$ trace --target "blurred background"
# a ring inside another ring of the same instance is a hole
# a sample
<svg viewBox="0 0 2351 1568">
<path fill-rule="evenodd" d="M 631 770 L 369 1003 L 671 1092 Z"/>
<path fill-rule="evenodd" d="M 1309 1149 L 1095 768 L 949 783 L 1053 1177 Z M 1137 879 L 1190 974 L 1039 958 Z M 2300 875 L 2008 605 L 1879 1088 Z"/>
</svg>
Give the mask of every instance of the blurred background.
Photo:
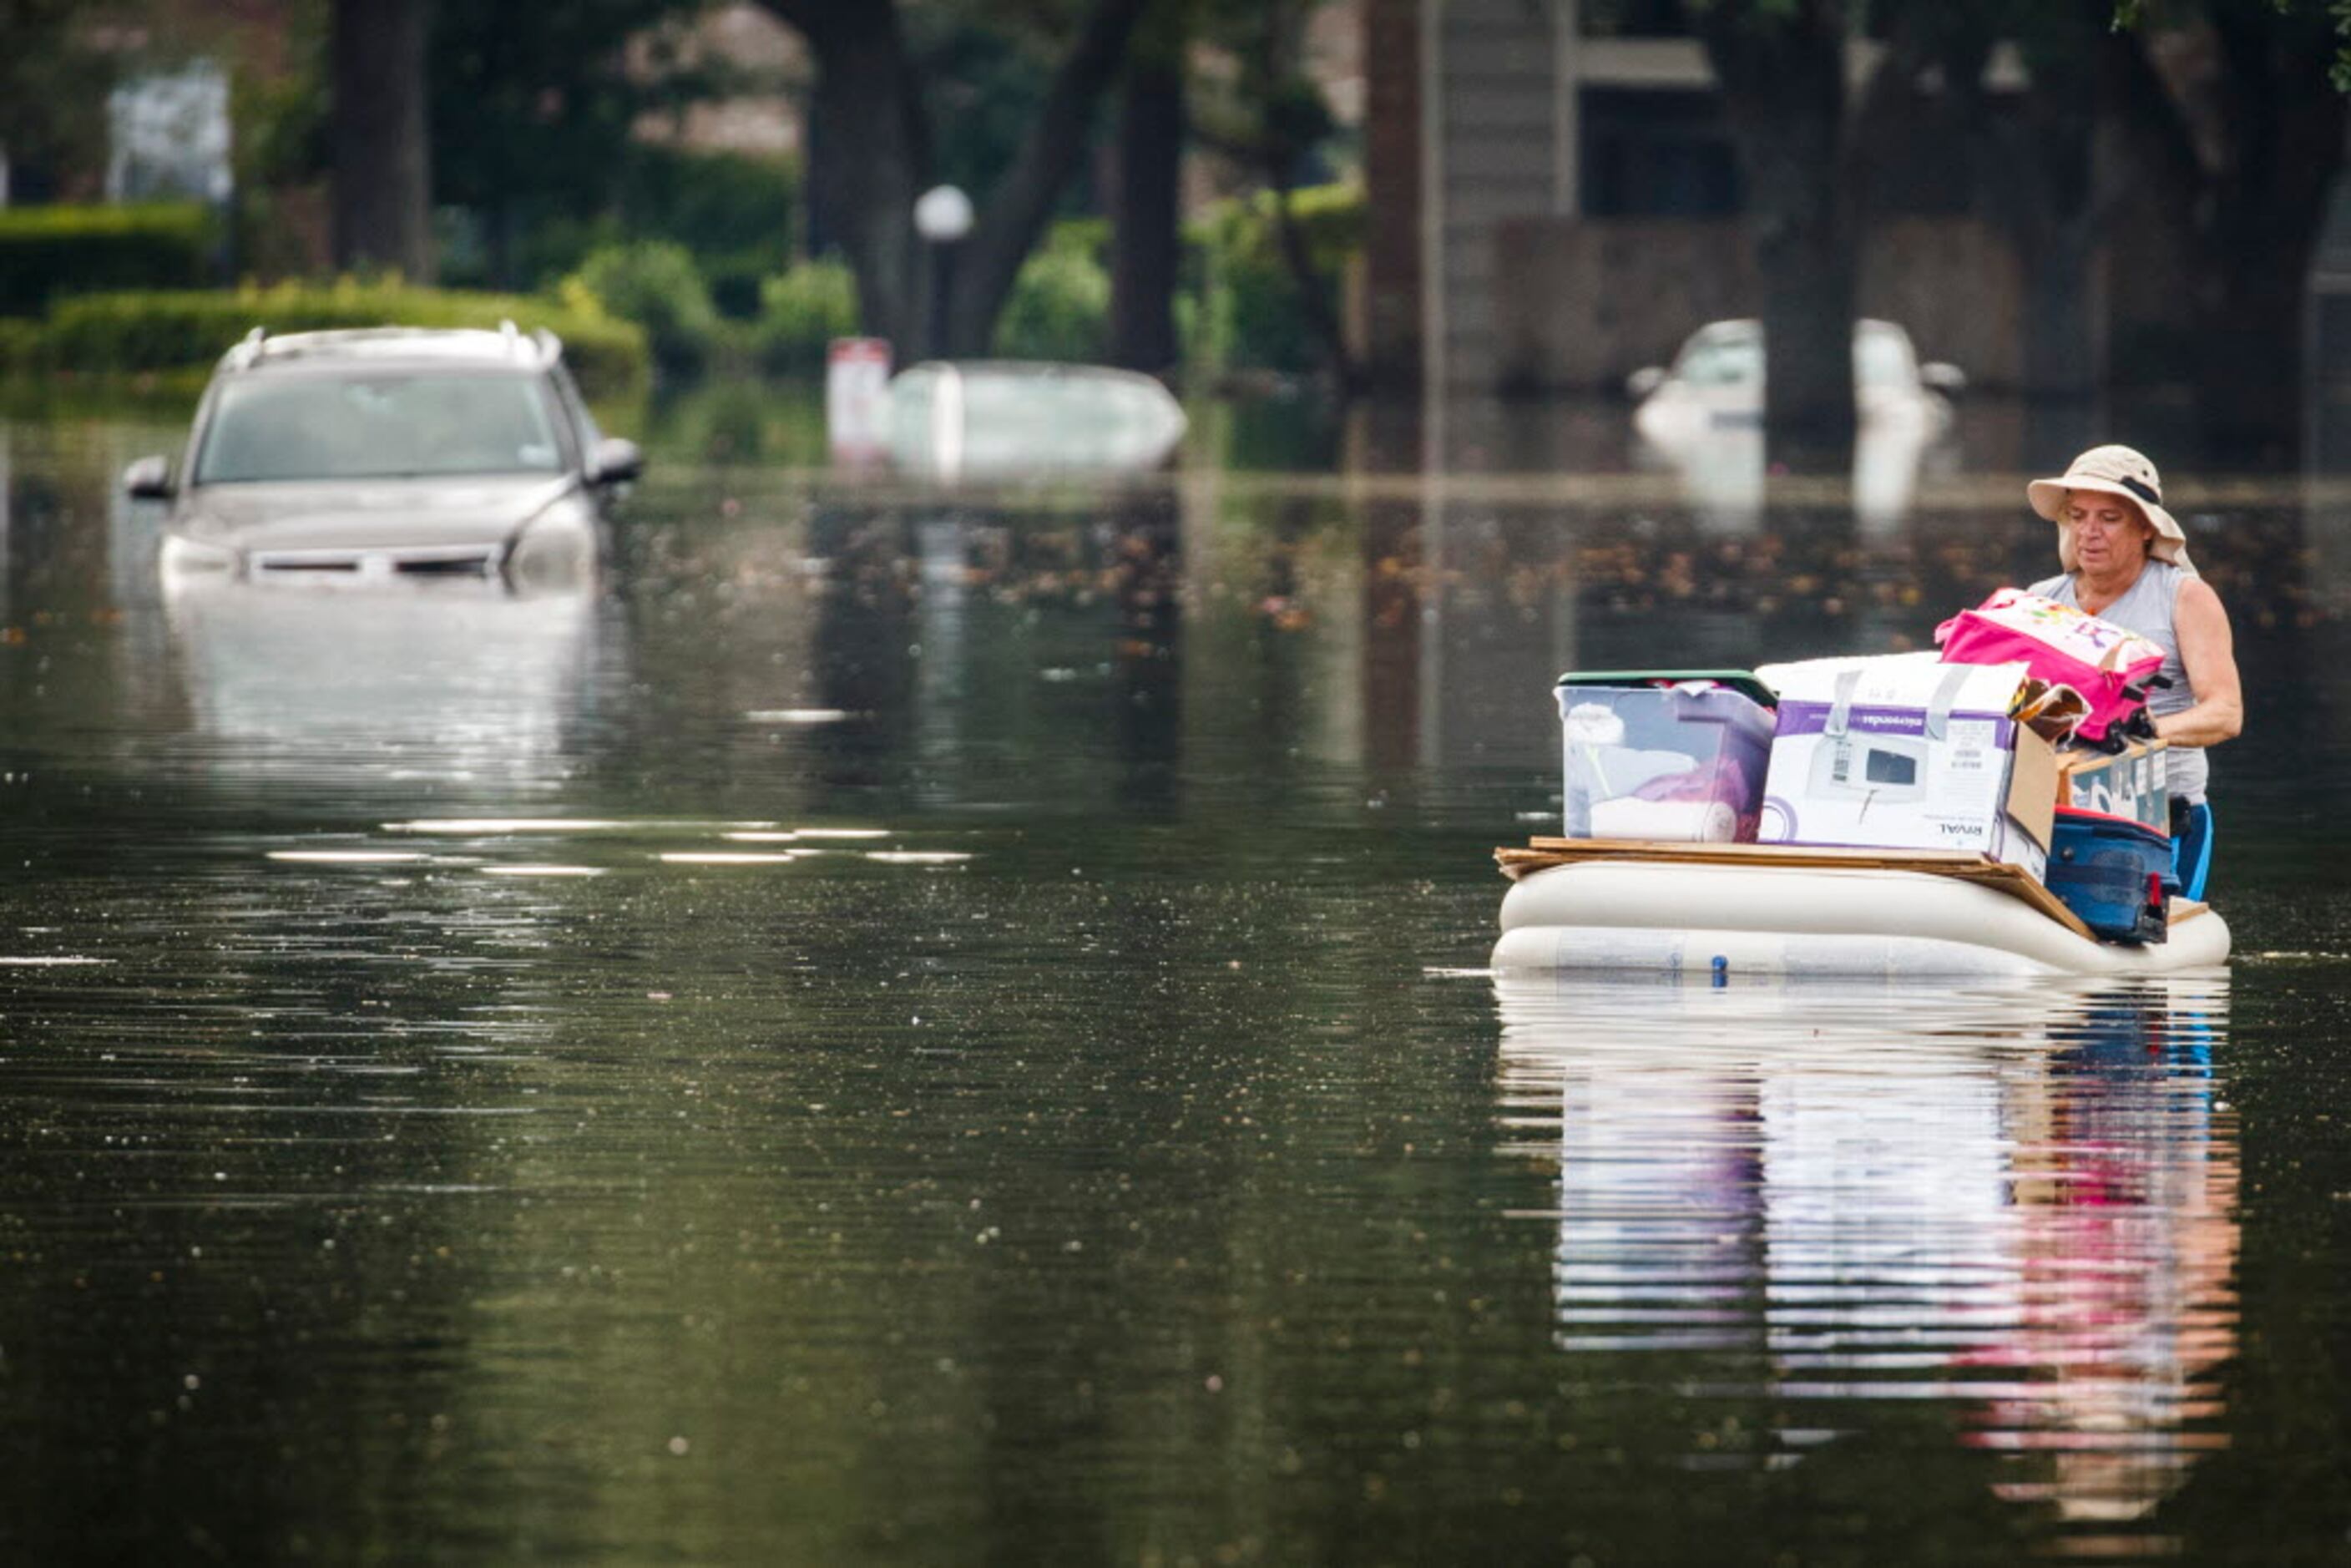
<svg viewBox="0 0 2351 1568">
<path fill-rule="evenodd" d="M 820 374 L 829 341 L 852 333 L 888 340 L 895 362 L 993 355 L 1123 365 L 1167 377 L 1188 397 L 1277 394 L 1325 408 L 1367 396 L 1397 414 L 1373 443 L 1388 465 L 1513 469 L 1677 466 L 1719 488 L 1762 456 L 1616 428 L 1691 334 L 1710 322 L 1756 319 L 1778 346 L 1765 401 L 1773 466 L 1838 468 L 1856 430 L 1876 440 L 1877 392 L 1845 371 L 1851 322 L 1881 318 L 1904 330 L 1929 402 L 1963 385 L 1970 468 L 2043 468 L 2121 427 L 2171 464 L 2269 469 L 2326 464 L 2350 353 L 2351 231 L 2335 201 L 2346 134 L 2335 7 L 2265 1 L 1681 4 L 1677 0 L 581 0 L 554 7 L 392 0 L 22 0 L 0 26 L 0 360 L 14 383 L 200 367 L 251 324 L 455 323 L 517 314 L 557 328 L 606 392 Z M 1876 462 L 1907 472 L 1941 436 L 1937 416 Z M 943 186 L 963 193 L 945 227 L 917 223 L 917 197 Z"/>
</svg>

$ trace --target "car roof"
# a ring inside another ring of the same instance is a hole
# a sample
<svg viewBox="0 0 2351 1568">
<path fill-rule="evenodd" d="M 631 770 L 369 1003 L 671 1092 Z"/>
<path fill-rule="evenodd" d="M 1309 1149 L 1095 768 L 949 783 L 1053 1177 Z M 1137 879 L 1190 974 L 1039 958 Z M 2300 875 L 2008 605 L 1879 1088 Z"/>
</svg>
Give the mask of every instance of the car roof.
<svg viewBox="0 0 2351 1568">
<path fill-rule="evenodd" d="M 310 331 L 271 336 L 258 325 L 224 356 L 219 368 L 227 372 L 281 367 L 327 368 L 355 363 L 376 367 L 391 364 L 538 371 L 555 364 L 561 355 L 560 340 L 544 328 L 526 336 L 508 320 L 496 329 L 386 327 Z"/>
<path fill-rule="evenodd" d="M 1762 329 L 1761 319 L 1754 318 L 1724 319 L 1706 324 L 1691 332 L 1690 339 L 1743 339 L 1760 335 Z M 1854 324 L 1856 334 L 1907 336 L 1907 331 L 1897 323 L 1882 319 L 1856 318 Z"/>
</svg>

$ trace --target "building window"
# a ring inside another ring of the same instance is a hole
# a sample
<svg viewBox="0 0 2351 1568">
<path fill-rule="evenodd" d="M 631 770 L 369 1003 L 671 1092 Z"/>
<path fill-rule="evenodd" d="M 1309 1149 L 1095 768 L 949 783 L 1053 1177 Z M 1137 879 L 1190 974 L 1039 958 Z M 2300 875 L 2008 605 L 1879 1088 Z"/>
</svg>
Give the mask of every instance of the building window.
<svg viewBox="0 0 2351 1568">
<path fill-rule="evenodd" d="M 1656 38 L 1689 37 L 1693 32 L 1683 0 L 1583 0 L 1579 12 L 1580 34 L 1592 37 Z"/>
<path fill-rule="evenodd" d="M 1710 92 L 1591 87 L 1580 91 L 1581 182 L 1583 215 L 1598 217 L 1639 216 L 1723 216 L 1740 211 L 1741 192 L 1736 161 L 1718 96 Z"/>
</svg>

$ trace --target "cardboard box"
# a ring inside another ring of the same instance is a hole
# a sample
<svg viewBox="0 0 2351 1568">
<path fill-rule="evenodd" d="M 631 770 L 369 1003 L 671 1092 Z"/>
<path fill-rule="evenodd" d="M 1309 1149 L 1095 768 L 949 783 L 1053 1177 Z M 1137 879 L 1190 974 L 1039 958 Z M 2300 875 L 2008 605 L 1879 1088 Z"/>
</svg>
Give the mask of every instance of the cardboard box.
<svg viewBox="0 0 2351 1568">
<path fill-rule="evenodd" d="M 2026 676 L 2024 664 L 1959 665 L 1899 656 L 1883 659 L 1812 662 L 1781 668 L 1779 706 L 1759 836 L 1765 842 L 1978 851 L 2041 876 L 2045 873 L 2057 789 L 2057 759 L 2050 745 L 2008 716 Z"/>
<path fill-rule="evenodd" d="M 2068 747 L 2058 749 L 2059 806 L 2121 818 L 2168 835 L 2168 743 L 2133 740 L 2119 753 Z"/>
<path fill-rule="evenodd" d="M 1754 841 L 1773 726 L 1771 711 L 1729 687 L 1700 681 L 1637 687 L 1578 685 L 1572 676 L 1556 689 L 1562 719 L 1565 780 L 1563 832 L 1570 837 L 1667 841 Z"/>
</svg>

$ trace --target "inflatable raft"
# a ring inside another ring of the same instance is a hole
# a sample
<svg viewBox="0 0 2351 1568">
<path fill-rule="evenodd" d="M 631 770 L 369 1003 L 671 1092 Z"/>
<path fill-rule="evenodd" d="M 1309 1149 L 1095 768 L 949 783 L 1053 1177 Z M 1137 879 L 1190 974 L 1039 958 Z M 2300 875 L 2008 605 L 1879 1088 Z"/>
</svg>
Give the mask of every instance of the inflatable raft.
<svg viewBox="0 0 2351 1568">
<path fill-rule="evenodd" d="M 1941 976 L 2156 975 L 2210 968 L 2226 963 L 2231 940 L 2225 921 L 2208 906 L 2175 899 L 2168 913 L 2168 940 L 2142 946 L 2101 941 L 2026 872 L 1980 854 L 1753 844 L 1677 844 L 1538 838 L 1527 848 L 1497 850 L 1497 860 L 1514 883 L 1503 899 L 1494 970 L 1645 970 L 1695 975 Z"/>
</svg>

